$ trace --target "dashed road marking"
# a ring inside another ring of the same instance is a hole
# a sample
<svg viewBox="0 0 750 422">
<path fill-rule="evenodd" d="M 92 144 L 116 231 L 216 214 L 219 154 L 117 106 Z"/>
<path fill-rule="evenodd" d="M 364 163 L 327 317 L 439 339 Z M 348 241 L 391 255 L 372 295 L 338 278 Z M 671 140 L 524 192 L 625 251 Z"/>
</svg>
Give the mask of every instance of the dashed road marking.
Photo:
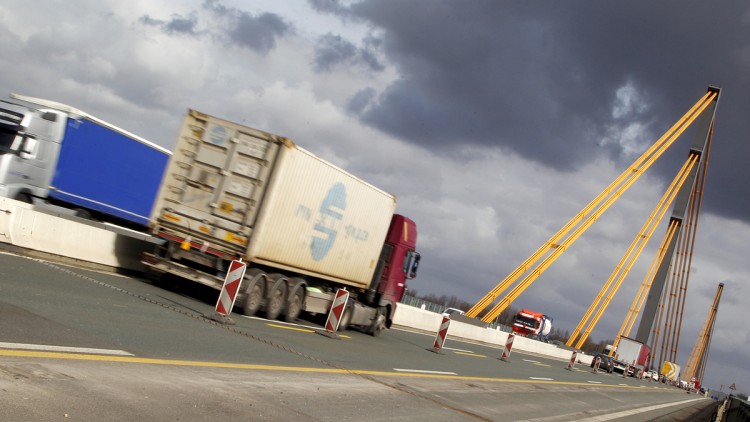
<svg viewBox="0 0 750 422">
<path fill-rule="evenodd" d="M 0 342 L 0 349 L 34 350 L 38 351 L 61 352 L 75 353 L 96 354 L 119 356 L 135 356 L 131 353 L 120 350 L 93 348 L 72 347 L 48 345 L 32 344 L 12 343 Z"/>
</svg>

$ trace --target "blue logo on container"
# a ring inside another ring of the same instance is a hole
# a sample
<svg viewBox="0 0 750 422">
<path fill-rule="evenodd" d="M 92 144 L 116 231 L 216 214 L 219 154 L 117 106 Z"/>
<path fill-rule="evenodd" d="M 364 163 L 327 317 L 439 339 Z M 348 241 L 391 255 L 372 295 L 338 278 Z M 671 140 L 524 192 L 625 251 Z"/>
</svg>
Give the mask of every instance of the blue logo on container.
<svg viewBox="0 0 750 422">
<path fill-rule="evenodd" d="M 221 145 L 225 143 L 228 137 L 227 129 L 222 126 L 218 125 L 213 125 L 209 130 L 209 139 L 212 143 L 217 145 Z"/>
<path fill-rule="evenodd" d="M 338 231 L 338 227 L 343 218 L 343 212 L 346 208 L 346 189 L 343 183 L 336 183 L 328 192 L 320 206 L 320 213 L 318 222 L 314 226 L 314 230 L 323 236 L 313 236 L 311 247 L 312 256 L 315 261 L 319 261 L 327 255 L 334 245 Z"/>
</svg>

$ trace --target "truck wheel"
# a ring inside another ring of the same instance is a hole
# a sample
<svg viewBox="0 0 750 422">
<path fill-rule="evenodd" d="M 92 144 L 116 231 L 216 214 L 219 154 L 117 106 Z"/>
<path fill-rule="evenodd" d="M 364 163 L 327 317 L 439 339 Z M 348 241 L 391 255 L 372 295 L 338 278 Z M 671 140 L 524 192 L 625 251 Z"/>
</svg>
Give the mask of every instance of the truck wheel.
<svg viewBox="0 0 750 422">
<path fill-rule="evenodd" d="M 14 199 L 18 201 L 23 202 L 29 204 L 33 204 L 33 200 L 30 194 L 26 192 L 21 192 L 23 193 L 18 193 Z"/>
<path fill-rule="evenodd" d="M 278 318 L 284 306 L 286 297 L 286 278 L 279 274 L 275 274 L 268 277 L 274 285 L 269 292 L 266 303 L 265 311 L 267 319 L 274 320 Z"/>
<path fill-rule="evenodd" d="M 249 270 L 245 277 L 246 282 L 247 284 L 245 288 L 246 298 L 243 308 L 243 314 L 247 316 L 254 316 L 258 311 L 263 301 L 266 279 L 265 281 L 266 275 L 262 270 L 255 268 Z"/>
<path fill-rule="evenodd" d="M 369 334 L 375 337 L 379 336 L 381 332 L 385 330 L 385 322 L 386 320 L 385 315 L 378 314 L 373 322 L 372 326 L 370 327 Z"/>
<path fill-rule="evenodd" d="M 289 323 L 296 321 L 302 309 L 303 302 L 304 300 L 303 287 L 299 287 L 293 291 L 287 303 L 286 308 L 284 314 L 284 320 Z"/>
<path fill-rule="evenodd" d="M 346 331 L 351 321 L 352 311 L 351 306 L 347 306 L 344 310 L 341 316 L 341 317 L 337 331 Z"/>
</svg>

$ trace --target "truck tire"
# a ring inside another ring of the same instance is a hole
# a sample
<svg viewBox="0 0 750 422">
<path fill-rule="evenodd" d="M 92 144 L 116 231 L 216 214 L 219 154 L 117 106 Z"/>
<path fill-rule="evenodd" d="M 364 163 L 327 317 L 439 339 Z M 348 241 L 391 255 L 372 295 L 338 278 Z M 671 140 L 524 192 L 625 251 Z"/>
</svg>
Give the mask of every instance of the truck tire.
<svg viewBox="0 0 750 422">
<path fill-rule="evenodd" d="M 350 305 L 348 305 L 344 310 L 341 316 L 341 317 L 337 331 L 346 331 L 351 321 L 352 313 L 352 309 Z"/>
<path fill-rule="evenodd" d="M 286 287 L 287 278 L 280 274 L 273 274 L 268 276 L 272 286 L 269 291 L 267 297 L 265 309 L 266 318 L 270 320 L 276 320 L 279 316 L 284 308 L 286 300 L 287 285 Z"/>
<path fill-rule="evenodd" d="M 16 195 L 14 199 L 18 201 L 23 202 L 29 204 L 33 204 L 33 200 L 31 196 L 28 192 L 21 192 Z"/>
<path fill-rule="evenodd" d="M 375 337 L 379 336 L 381 332 L 386 329 L 386 318 L 382 313 L 378 313 L 371 326 L 368 331 L 368 333 Z"/>
<path fill-rule="evenodd" d="M 301 312 L 304 301 L 304 287 L 300 285 L 292 291 L 292 292 L 288 300 L 284 313 L 284 320 L 289 323 L 296 321 L 299 316 Z"/>
<path fill-rule="evenodd" d="M 266 279 L 266 275 L 264 271 L 256 268 L 251 268 L 245 275 L 245 284 L 244 291 L 246 294 L 246 298 L 242 310 L 244 315 L 249 316 L 254 316 L 258 311 L 262 305 L 265 291 Z"/>
</svg>

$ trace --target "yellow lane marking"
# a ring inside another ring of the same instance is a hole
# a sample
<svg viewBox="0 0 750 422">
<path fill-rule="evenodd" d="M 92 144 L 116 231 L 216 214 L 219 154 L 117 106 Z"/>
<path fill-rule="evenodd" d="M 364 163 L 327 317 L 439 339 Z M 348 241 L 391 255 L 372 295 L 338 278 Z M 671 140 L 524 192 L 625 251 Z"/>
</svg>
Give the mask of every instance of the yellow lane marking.
<svg viewBox="0 0 750 422">
<path fill-rule="evenodd" d="M 488 356 L 478 354 L 463 352 L 455 351 L 457 352 L 453 352 L 456 354 L 468 356 L 485 358 Z"/>
<path fill-rule="evenodd" d="M 451 375 L 415 373 L 404 373 L 366 370 L 285 366 L 218 362 L 161 359 L 124 356 L 101 355 L 15 350 L 0 350 L 0 356 L 13 357 L 59 359 L 106 362 L 133 363 L 174 366 L 217 368 L 310 373 L 347 374 L 410 378 L 452 379 L 457 380 L 529 384 L 538 383 L 557 385 L 584 386 L 590 387 L 593 385 L 586 382 L 549 381 L 537 380 Z M 644 390 L 639 386 L 601 384 L 602 387 Z M 657 387 L 646 387 L 650 390 L 666 392 L 674 391 Z"/>
<path fill-rule="evenodd" d="M 265 325 L 272 327 L 279 328 L 296 331 L 311 333 L 313 333 L 316 331 L 304 328 L 300 328 L 289 326 L 268 323 Z"/>
<path fill-rule="evenodd" d="M 306 328 L 302 328 L 291 326 L 275 324 L 271 323 L 267 323 L 266 325 L 271 327 L 303 332 L 308 333 L 315 333 L 315 330 L 310 329 Z M 339 334 L 339 337 L 344 338 L 351 339 L 351 337 L 347 335 Z"/>
<path fill-rule="evenodd" d="M 551 366 L 551 365 L 538 362 L 533 364 L 536 366 L 552 367 Z"/>
</svg>

